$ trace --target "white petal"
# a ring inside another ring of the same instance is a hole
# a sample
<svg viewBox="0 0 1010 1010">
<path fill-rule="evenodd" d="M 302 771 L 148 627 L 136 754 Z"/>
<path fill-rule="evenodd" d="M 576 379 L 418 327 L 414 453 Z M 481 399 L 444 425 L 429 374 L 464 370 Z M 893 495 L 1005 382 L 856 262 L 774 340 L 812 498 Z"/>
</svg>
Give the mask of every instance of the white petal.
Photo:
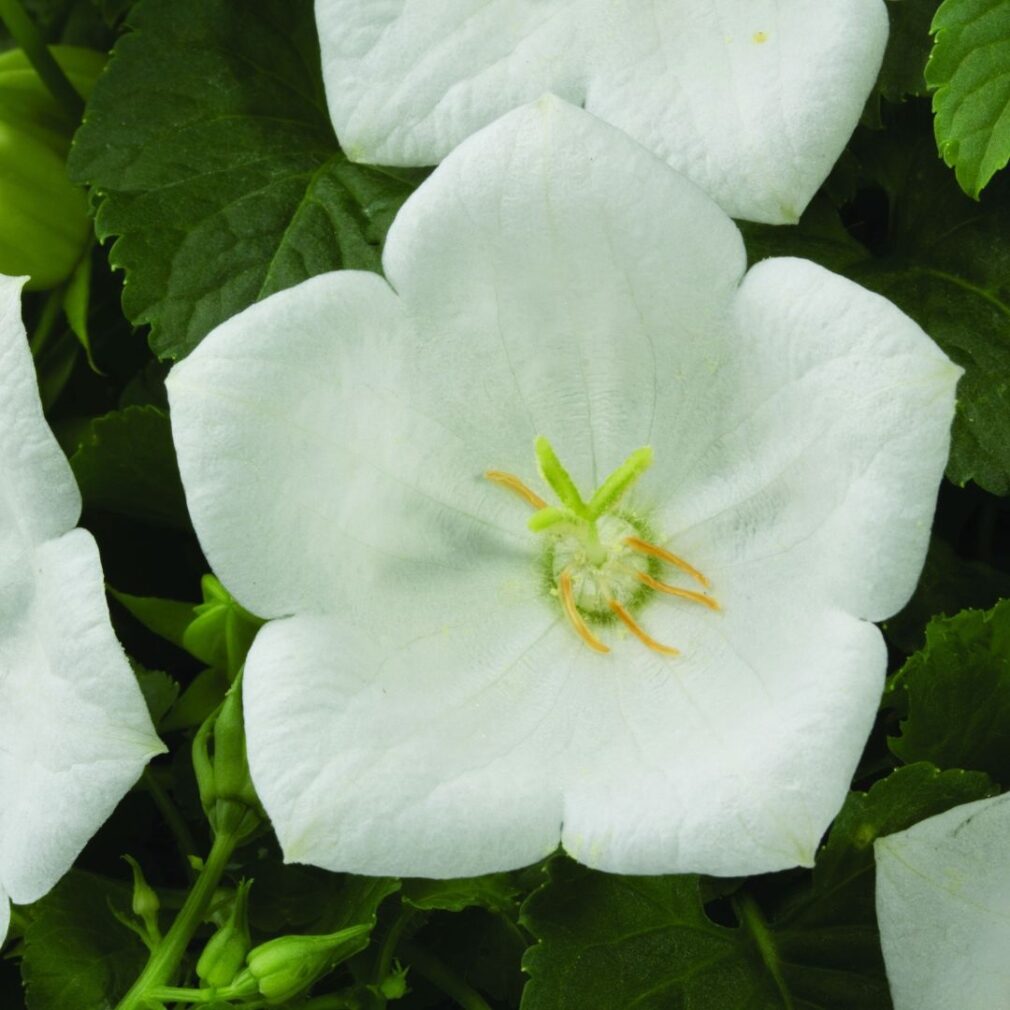
<svg viewBox="0 0 1010 1010">
<path fill-rule="evenodd" d="M 648 0 L 618 5 L 609 0 L 446 0 L 434 7 L 423 0 L 315 0 L 327 96 L 338 138 L 353 159 L 388 164 L 435 164 L 466 137 L 509 110 L 550 91 L 615 124 L 698 183 L 734 216 L 777 223 L 795 221 L 830 169 L 855 126 L 880 65 L 888 32 L 885 6 L 878 0 Z"/>
<path fill-rule="evenodd" d="M 13 278 L 0 275 L 0 417 L 0 471 L 14 529 L 7 526 L 0 528 L 0 535 L 9 535 L 33 544 L 64 533 L 76 523 L 81 509 L 80 496 L 68 462 L 43 417 L 32 360 L 27 347 L 27 339 L 20 312 L 20 294 L 25 278 Z"/>
<path fill-rule="evenodd" d="M 81 849 L 140 774 L 148 759 L 164 749 L 153 730 L 141 693 L 109 623 L 98 553 L 90 533 L 75 529 L 24 554 L 18 594 L 5 594 L 0 621 L 0 854 L 0 882 L 16 903 L 38 900 L 65 873 Z"/>
<path fill-rule="evenodd" d="M 675 340 L 699 343 L 728 305 L 744 268 L 743 242 L 729 219 L 705 196 L 619 132 L 554 98 L 511 113 L 467 142 L 436 171 L 403 208 L 388 236 L 384 265 L 399 300 L 377 276 L 344 272 L 315 279 L 256 304 L 216 329 L 168 378 L 173 427 L 191 514 L 213 568 L 245 605 L 266 617 L 341 608 L 368 583 L 442 579 L 447 568 L 470 567 L 473 559 L 528 549 L 525 506 L 481 477 L 488 468 L 514 472 L 537 484 L 532 441 L 545 433 L 587 493 L 632 450 L 650 441 L 657 412 L 657 376 L 671 368 Z"/>
<path fill-rule="evenodd" d="M 560 783 L 553 767 L 566 736 L 558 725 L 583 647 L 542 601 L 500 603 L 492 597 L 460 601 L 460 612 L 430 625 L 427 635 L 404 634 L 393 616 L 384 626 L 365 615 L 290 619 L 271 623 L 258 635 L 247 660 L 244 685 L 250 763 L 254 780 L 288 860 L 366 874 L 453 877 L 523 866 L 548 854 L 559 844 L 562 807 Z"/>
<path fill-rule="evenodd" d="M 876 840 L 876 904 L 882 944 L 895 1010 L 993 1010 L 1006 1006 L 1010 983 L 1007 952 L 1010 947 L 1010 871 L 1007 843 L 1010 832 L 1010 796 L 1005 795 L 959 806 L 917 824 L 905 831 Z"/>
<path fill-rule="evenodd" d="M 711 376 L 689 391 L 668 424 L 676 434 L 676 452 L 657 456 L 658 481 L 674 493 L 660 511 L 672 550 L 690 559 L 714 580 L 717 588 L 746 583 L 756 595 L 796 590 L 809 608 L 838 607 L 865 619 L 880 620 L 898 611 L 912 594 L 924 560 L 939 482 L 947 459 L 956 385 L 961 372 L 914 323 L 887 300 L 804 260 L 765 260 L 749 272 L 736 300 L 735 331 L 715 355 Z"/>
<path fill-rule="evenodd" d="M 784 592 L 751 598 L 730 583 L 718 594 L 724 610 L 717 614 L 690 603 L 658 597 L 637 614 L 642 627 L 655 638 L 682 651 L 671 659 L 649 651 L 631 637 L 608 636 L 613 651 L 608 673 L 597 681 L 573 677 L 571 704 L 579 705 L 578 734 L 569 754 L 563 840 L 566 851 L 585 864 L 617 873 L 705 873 L 730 876 L 764 873 L 799 865 L 812 865 L 817 844 L 843 802 L 878 707 L 886 665 L 886 650 L 879 630 L 839 612 L 809 611 L 803 600 Z"/>
</svg>

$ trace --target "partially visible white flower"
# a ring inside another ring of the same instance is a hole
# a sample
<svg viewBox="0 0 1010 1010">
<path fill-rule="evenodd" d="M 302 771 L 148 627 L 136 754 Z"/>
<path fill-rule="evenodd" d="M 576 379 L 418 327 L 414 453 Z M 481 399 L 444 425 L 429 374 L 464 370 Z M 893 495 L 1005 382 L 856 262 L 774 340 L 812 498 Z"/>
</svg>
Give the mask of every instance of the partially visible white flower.
<svg viewBox="0 0 1010 1010">
<path fill-rule="evenodd" d="M 352 160 L 393 165 L 433 165 L 473 132 L 514 108 L 550 91 L 617 126 L 695 181 L 733 217 L 773 223 L 794 223 L 833 166 L 855 126 L 879 69 L 889 29 L 883 0 L 431 0 L 315 0 L 328 104 L 339 140 Z"/>
<path fill-rule="evenodd" d="M 10 900 L 20 904 L 35 901 L 51 889 L 139 775 L 147 760 L 165 749 L 155 733 L 137 683 L 110 625 L 98 552 L 91 534 L 75 527 L 82 503 L 70 467 L 45 421 L 20 310 L 21 280 L 0 275 L 0 942 L 7 932 Z"/>
<path fill-rule="evenodd" d="M 876 904 L 882 944 L 895 1010 L 1002 1010 L 1010 1006 L 1010 794 L 961 805 L 875 842 L 876 872 Z"/>
<path fill-rule="evenodd" d="M 911 594 L 924 557 L 960 372 L 909 318 L 884 299 L 803 260 L 767 260 L 746 273 L 742 239 L 730 219 L 696 187 L 616 129 L 552 97 L 515 111 L 462 144 L 408 200 L 388 235 L 382 277 L 353 271 L 324 275 L 262 301 L 220 326 L 169 377 L 173 427 L 192 518 L 214 570 L 245 606 L 271 620 L 251 647 L 243 682 L 252 777 L 289 859 L 368 874 L 455 876 L 520 866 L 563 846 L 583 863 L 620 872 L 756 873 L 811 862 L 819 838 L 842 802 L 877 708 L 887 657 L 876 621 L 896 612 Z"/>
</svg>

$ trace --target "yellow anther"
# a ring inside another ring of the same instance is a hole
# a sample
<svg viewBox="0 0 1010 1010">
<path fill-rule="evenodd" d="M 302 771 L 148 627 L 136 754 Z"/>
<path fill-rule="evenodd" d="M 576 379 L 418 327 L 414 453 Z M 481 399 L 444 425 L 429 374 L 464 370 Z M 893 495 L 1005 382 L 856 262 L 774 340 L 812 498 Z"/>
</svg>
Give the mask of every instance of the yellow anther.
<svg viewBox="0 0 1010 1010">
<path fill-rule="evenodd" d="M 486 479 L 503 486 L 517 494 L 535 509 L 544 509 L 548 503 L 526 485 L 520 478 L 510 473 L 496 470 L 487 470 L 484 475 Z"/>
<path fill-rule="evenodd" d="M 615 600 L 610 600 L 609 605 L 612 611 L 641 642 L 651 649 L 663 655 L 670 656 L 680 655 L 680 650 L 663 644 L 655 640 L 642 629 L 623 606 Z"/>
<path fill-rule="evenodd" d="M 645 585 L 657 591 L 670 595 L 690 600 L 701 604 L 713 610 L 721 609 L 718 601 L 708 595 L 670 585 L 654 578 L 646 573 L 635 571 L 635 577 Z"/>
<path fill-rule="evenodd" d="M 561 575 L 559 581 L 560 596 L 563 608 L 574 629 L 588 646 L 599 653 L 609 653 L 610 649 L 591 632 L 578 610 L 575 603 L 570 572 L 566 570 Z"/>
<path fill-rule="evenodd" d="M 657 558 L 677 567 L 688 574 L 706 588 L 710 587 L 711 583 L 704 575 L 683 559 L 662 548 L 637 537 L 626 537 L 624 543 L 636 552 Z"/>
</svg>

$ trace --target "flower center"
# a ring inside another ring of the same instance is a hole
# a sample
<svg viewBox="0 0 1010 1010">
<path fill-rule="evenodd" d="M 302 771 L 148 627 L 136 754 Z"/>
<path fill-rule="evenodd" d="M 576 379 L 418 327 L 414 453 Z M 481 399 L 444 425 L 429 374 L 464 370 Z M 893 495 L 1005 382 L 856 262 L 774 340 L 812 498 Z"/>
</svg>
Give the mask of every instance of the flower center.
<svg viewBox="0 0 1010 1010">
<path fill-rule="evenodd" d="M 690 564 L 653 542 L 646 522 L 618 506 L 625 493 L 652 463 L 652 447 L 637 449 L 600 486 L 586 503 L 545 437 L 539 435 L 535 442 L 539 473 L 561 501 L 559 506 L 551 506 L 516 475 L 489 469 L 484 477 L 513 491 L 537 510 L 528 522 L 529 529 L 545 537 L 543 568 L 547 590 L 557 599 L 573 627 L 586 644 L 597 652 L 606 653 L 611 649 L 599 639 L 590 626 L 622 623 L 632 634 L 650 648 L 665 655 L 677 655 L 679 650 L 655 641 L 640 627 L 633 615 L 656 593 L 688 600 L 718 611 L 719 603 L 709 595 L 660 581 L 663 565 L 670 565 L 708 589 L 709 580 Z"/>
</svg>

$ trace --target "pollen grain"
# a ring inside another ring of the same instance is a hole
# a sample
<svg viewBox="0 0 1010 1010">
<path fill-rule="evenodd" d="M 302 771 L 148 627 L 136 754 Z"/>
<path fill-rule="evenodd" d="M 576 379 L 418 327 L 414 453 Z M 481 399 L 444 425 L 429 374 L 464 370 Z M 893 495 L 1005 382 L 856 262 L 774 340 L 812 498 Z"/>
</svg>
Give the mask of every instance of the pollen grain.
<svg viewBox="0 0 1010 1010">
<path fill-rule="evenodd" d="M 526 485 L 519 477 L 510 473 L 497 470 L 487 470 L 484 474 L 485 478 L 495 483 L 502 485 L 520 496 L 535 509 L 544 509 L 548 503 Z"/>
<path fill-rule="evenodd" d="M 664 645 L 647 634 L 624 607 L 615 600 L 610 600 L 609 605 L 611 610 L 640 641 L 651 649 L 663 655 L 670 656 L 680 655 L 680 650 L 673 647 Z"/>
<path fill-rule="evenodd" d="M 566 615 L 577 633 L 590 648 L 602 654 L 609 653 L 610 649 L 592 633 L 579 612 L 575 603 L 570 572 L 566 569 L 560 576 L 558 583 L 562 605 Z"/>
</svg>

